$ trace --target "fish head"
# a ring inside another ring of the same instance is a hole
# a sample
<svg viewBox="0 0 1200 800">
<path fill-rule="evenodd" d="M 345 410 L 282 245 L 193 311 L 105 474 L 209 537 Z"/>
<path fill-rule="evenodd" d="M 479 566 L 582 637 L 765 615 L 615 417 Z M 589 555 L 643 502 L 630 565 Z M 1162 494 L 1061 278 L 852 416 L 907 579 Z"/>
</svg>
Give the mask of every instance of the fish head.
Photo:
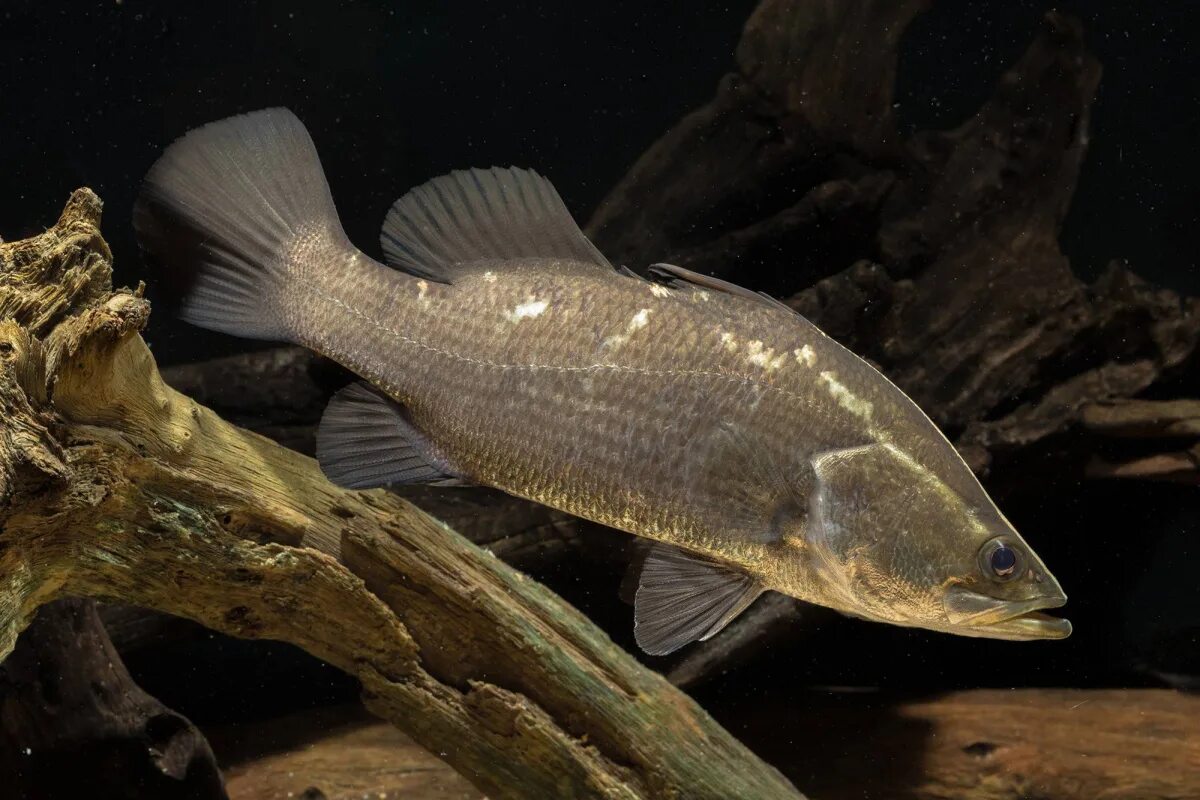
<svg viewBox="0 0 1200 800">
<path fill-rule="evenodd" d="M 955 488 L 892 445 L 874 445 L 834 453 L 814 460 L 818 480 L 811 498 L 805 544 L 829 604 L 845 613 L 869 619 L 972 636 L 1016 640 L 1065 638 L 1071 632 L 1070 622 L 1041 613 L 1066 603 L 1066 595 L 1056 579 L 983 491 L 963 493 L 961 480 Z"/>
</svg>

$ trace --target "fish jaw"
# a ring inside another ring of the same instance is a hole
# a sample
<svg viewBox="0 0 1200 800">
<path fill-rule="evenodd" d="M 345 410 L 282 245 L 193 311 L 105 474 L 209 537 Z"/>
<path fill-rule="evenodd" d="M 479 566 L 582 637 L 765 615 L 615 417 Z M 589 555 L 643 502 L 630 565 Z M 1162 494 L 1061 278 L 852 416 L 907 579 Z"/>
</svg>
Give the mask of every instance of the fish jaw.
<svg viewBox="0 0 1200 800">
<path fill-rule="evenodd" d="M 1030 599 L 1014 601 L 991 597 L 960 586 L 948 588 L 944 601 L 949 631 L 961 635 L 1020 641 L 1067 638 L 1072 633 L 1072 625 L 1068 620 L 1040 613 L 1044 610 L 1064 606 L 1068 598 L 1056 584 L 1048 594 Z"/>
</svg>

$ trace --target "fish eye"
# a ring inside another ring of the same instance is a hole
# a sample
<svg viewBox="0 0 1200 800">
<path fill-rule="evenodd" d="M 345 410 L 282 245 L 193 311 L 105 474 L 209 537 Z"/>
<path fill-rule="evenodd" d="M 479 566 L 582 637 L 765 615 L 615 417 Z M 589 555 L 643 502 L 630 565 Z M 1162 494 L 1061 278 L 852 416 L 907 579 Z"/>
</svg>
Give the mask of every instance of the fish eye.
<svg viewBox="0 0 1200 800">
<path fill-rule="evenodd" d="M 980 564 L 983 572 L 994 580 L 1001 581 L 1007 581 L 1019 576 L 1023 571 L 1024 559 L 1020 549 L 1005 537 L 997 537 L 984 544 L 980 551 Z"/>
</svg>

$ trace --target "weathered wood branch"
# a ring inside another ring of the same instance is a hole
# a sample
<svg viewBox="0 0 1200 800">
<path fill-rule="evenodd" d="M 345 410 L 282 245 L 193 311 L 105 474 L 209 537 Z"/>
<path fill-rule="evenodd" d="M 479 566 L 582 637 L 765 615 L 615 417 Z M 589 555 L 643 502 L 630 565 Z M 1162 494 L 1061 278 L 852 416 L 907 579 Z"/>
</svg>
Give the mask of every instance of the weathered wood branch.
<svg viewBox="0 0 1200 800">
<path fill-rule="evenodd" d="M 1200 740 L 1193 734 L 1200 711 L 1200 697 L 1167 690 L 968 690 L 927 697 L 900 696 L 887 692 L 793 692 L 781 688 L 786 715 L 767 704 L 738 714 L 750 739 L 761 739 L 794 779 L 802 781 L 824 800 L 1030 800 L 1182 800 L 1195 797 L 1200 780 Z M 413 773 L 433 766 L 397 731 L 378 721 L 346 713 L 335 717 L 330 711 L 302 712 L 278 722 L 253 725 L 238 734 L 248 741 L 276 741 L 286 725 L 290 752 L 278 755 L 246 753 L 230 774 L 231 791 L 250 785 L 273 797 L 315 786 L 334 798 L 342 788 L 370 796 L 402 786 L 415 798 L 462 799 L 462 792 L 414 784 Z"/>
<path fill-rule="evenodd" d="M 222 778 L 208 743 L 192 723 L 140 689 L 133 681 L 108 638 L 91 601 L 63 599 L 43 607 L 0 669 L 0 784 L 9 798 L 74 797 L 84 784 L 90 797 L 120 797 L 129 800 L 225 800 Z"/>
<path fill-rule="evenodd" d="M 1082 428 L 1097 436 L 1110 437 L 1115 444 L 1111 453 L 1099 452 L 1092 457 L 1087 466 L 1087 476 L 1095 478 L 1128 478 L 1200 484 L 1200 401 L 1193 399 L 1159 401 L 1132 399 L 1119 399 L 1111 401 L 1086 405 L 1079 411 Z"/>
<path fill-rule="evenodd" d="M 868 797 L 901 800 L 1092 800 L 1184 800 L 1195 796 L 1200 780 L 1200 741 L 1195 734 L 1200 698 L 1168 690 L 1087 690 L 1027 689 L 961 691 L 930 697 L 898 698 L 875 694 L 822 698 L 813 692 L 807 707 L 796 715 L 800 729 L 823 731 L 807 746 L 793 775 L 804 776 L 814 795 L 833 800 Z M 778 753 L 790 749 L 786 737 L 779 737 Z"/>
<path fill-rule="evenodd" d="M 382 492 L 346 492 L 327 483 L 312 460 L 233 426 L 164 384 L 140 335 L 150 309 L 139 293 L 109 291 L 110 255 L 99 233 L 100 202 L 90 191 L 74 194 L 58 224 L 38 238 L 0 245 L 0 603 L 0 653 L 7 654 L 38 606 L 63 595 L 78 595 L 151 607 L 236 635 L 289 641 L 360 679 L 366 703 L 495 797 L 797 797 L 795 790 L 662 678 L 642 667 L 563 601 L 398 497 Z"/>
</svg>

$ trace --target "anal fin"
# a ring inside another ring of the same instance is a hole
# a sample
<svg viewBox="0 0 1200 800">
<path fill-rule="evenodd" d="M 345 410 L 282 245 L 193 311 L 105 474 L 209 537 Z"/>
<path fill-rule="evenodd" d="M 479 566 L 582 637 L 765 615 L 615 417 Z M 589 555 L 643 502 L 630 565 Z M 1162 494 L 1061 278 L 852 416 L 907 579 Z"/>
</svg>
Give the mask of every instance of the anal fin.
<svg viewBox="0 0 1200 800">
<path fill-rule="evenodd" d="M 440 456 L 428 439 L 409 422 L 399 405 L 367 383 L 355 383 L 338 392 L 327 407 L 317 432 L 317 457 L 321 469 L 332 482 L 345 488 L 358 489 L 415 484 L 458 485 L 464 482 L 461 474 Z"/>
<path fill-rule="evenodd" d="M 635 599 L 635 638 L 642 649 L 652 655 L 666 655 L 691 642 L 711 638 L 749 606 L 765 589 L 757 580 L 735 568 L 667 544 L 655 543 L 649 550 L 643 566 Z"/>
</svg>

